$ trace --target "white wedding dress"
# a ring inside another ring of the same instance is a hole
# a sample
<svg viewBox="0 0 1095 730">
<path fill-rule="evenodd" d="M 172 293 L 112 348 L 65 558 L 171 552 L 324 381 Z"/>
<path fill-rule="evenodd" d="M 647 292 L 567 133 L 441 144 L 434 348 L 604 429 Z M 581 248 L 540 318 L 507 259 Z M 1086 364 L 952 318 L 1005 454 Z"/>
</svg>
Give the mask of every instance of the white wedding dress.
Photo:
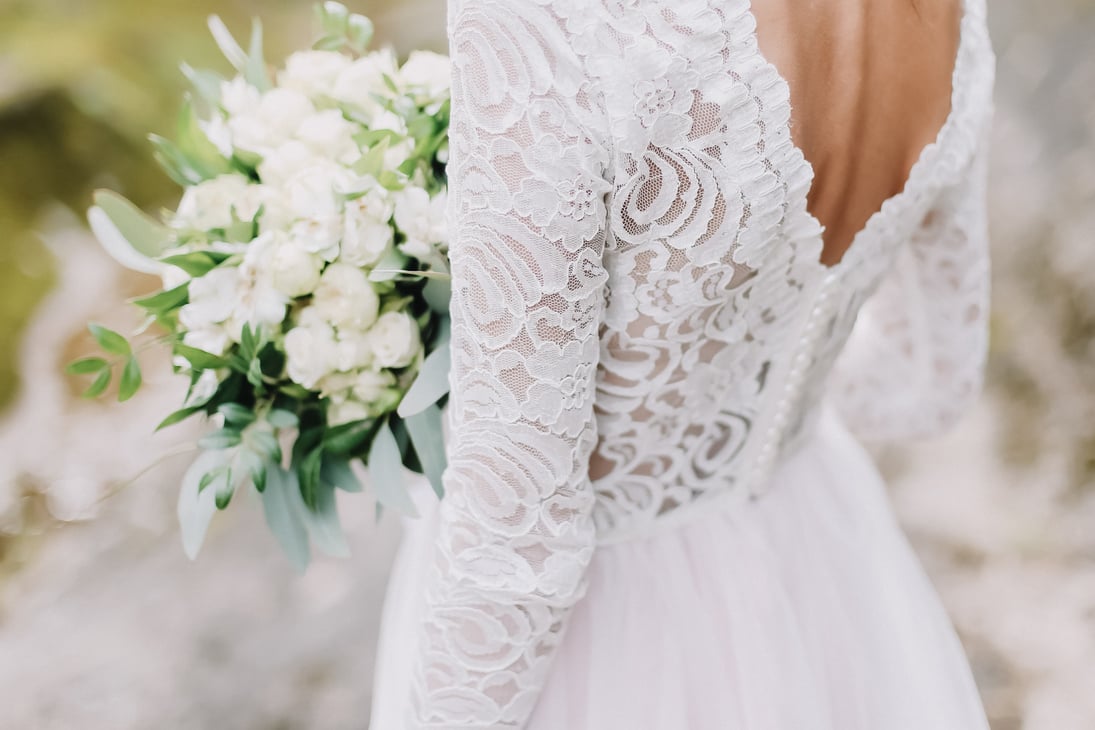
<svg viewBox="0 0 1095 730">
<path fill-rule="evenodd" d="M 921 153 L 903 192 L 885 202 L 833 268 L 821 264 L 822 227 L 806 208 L 813 170 L 790 137 L 789 86 L 760 54 L 748 0 L 458 0 L 450 5 L 448 30 L 454 64 L 450 178 L 453 350 L 444 500 L 420 493 L 423 518 L 408 521 L 386 601 L 371 728 L 529 728 L 533 730 L 984 730 L 988 725 L 963 651 L 935 593 L 896 523 L 878 472 L 856 437 L 902 439 L 939 430 L 954 420 L 980 389 L 987 337 L 986 144 L 991 117 L 994 58 L 986 28 L 984 0 L 965 0 L 950 114 L 936 141 Z"/>
</svg>

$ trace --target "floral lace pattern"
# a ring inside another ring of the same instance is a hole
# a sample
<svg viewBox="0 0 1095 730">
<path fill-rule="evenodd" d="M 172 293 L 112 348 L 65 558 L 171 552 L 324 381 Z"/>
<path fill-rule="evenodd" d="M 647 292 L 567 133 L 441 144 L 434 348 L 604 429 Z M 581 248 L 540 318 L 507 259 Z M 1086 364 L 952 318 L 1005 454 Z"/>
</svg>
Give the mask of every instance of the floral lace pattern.
<svg viewBox="0 0 1095 730">
<path fill-rule="evenodd" d="M 914 433 L 944 424 L 977 392 L 984 355 L 987 286 L 982 149 L 991 107 L 992 55 L 984 25 L 983 0 L 966 0 L 951 116 L 936 144 L 925 150 L 903 193 L 885 202 L 838 266 L 821 265 L 821 226 L 805 207 L 813 170 L 791 140 L 789 90 L 757 48 L 754 19 L 747 0 L 454 0 L 448 14 L 453 77 L 449 213 L 453 286 L 449 465 L 432 568 L 422 611 L 408 727 L 521 728 L 531 714 L 571 607 L 584 595 L 584 573 L 598 543 L 635 532 L 719 494 L 759 490 L 766 470 L 806 432 L 822 398 L 833 398 L 850 423 L 871 432 Z M 902 388 L 915 381 L 924 392 L 907 398 Z"/>
</svg>

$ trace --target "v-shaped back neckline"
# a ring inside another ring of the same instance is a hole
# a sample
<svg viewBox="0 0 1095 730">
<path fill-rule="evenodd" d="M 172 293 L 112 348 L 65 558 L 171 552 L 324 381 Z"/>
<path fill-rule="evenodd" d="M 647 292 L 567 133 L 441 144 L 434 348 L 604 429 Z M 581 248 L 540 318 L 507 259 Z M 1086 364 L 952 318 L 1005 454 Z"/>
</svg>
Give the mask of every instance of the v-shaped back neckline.
<svg viewBox="0 0 1095 730">
<path fill-rule="evenodd" d="M 788 110 L 788 119 L 781 121 L 779 133 L 786 135 L 790 145 L 805 171 L 807 183 L 802 200 L 802 212 L 817 230 L 812 242 L 816 243 L 810 255 L 811 264 L 828 279 L 836 279 L 867 253 L 879 240 L 878 232 L 889 216 L 894 216 L 915 201 L 918 186 L 939 153 L 944 149 L 959 119 L 966 111 L 960 107 L 964 95 L 961 86 L 965 79 L 972 8 L 973 0 L 960 0 L 959 35 L 951 78 L 950 109 L 934 140 L 922 148 L 900 191 L 884 200 L 855 234 L 837 263 L 828 265 L 821 260 L 824 250 L 824 223 L 809 209 L 808 200 L 815 183 L 815 168 L 791 134 L 791 103 L 790 84 L 775 65 L 760 51 L 758 23 L 754 13 L 752 0 L 745 0 L 745 14 L 752 24 L 750 40 L 765 72 L 772 76 L 781 101 Z"/>
</svg>

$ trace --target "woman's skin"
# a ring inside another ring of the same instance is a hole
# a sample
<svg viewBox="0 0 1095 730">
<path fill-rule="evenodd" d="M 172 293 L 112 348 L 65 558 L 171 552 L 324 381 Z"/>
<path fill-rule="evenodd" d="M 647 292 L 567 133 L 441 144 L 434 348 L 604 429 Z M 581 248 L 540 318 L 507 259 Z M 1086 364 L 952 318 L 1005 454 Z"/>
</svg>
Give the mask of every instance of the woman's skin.
<svg viewBox="0 0 1095 730">
<path fill-rule="evenodd" d="M 814 167 L 815 177 L 807 205 L 826 228 L 822 263 L 831 266 L 842 258 L 853 238 L 886 199 L 900 192 L 923 148 L 935 140 L 950 111 L 953 69 L 958 45 L 961 0 L 753 0 L 761 51 L 789 83 L 792 106 L 792 137 Z"/>
</svg>

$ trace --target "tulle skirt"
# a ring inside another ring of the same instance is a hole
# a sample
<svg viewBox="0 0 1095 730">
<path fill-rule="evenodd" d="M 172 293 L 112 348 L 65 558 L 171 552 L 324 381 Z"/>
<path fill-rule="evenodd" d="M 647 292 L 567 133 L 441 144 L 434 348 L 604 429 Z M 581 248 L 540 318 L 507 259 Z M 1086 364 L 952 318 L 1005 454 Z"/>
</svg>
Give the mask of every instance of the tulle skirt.
<svg viewBox="0 0 1095 730">
<path fill-rule="evenodd" d="M 987 730 L 988 726 L 966 657 L 936 593 L 895 520 L 883 483 L 869 456 L 832 413 L 826 412 L 809 440 L 778 468 L 764 497 L 754 501 L 725 501 L 664 529 L 598 548 L 591 563 L 587 593 L 572 614 L 528 730 Z M 432 547 L 434 520 L 408 520 L 386 600 L 374 690 L 372 730 L 403 730 L 420 588 Z"/>
</svg>

